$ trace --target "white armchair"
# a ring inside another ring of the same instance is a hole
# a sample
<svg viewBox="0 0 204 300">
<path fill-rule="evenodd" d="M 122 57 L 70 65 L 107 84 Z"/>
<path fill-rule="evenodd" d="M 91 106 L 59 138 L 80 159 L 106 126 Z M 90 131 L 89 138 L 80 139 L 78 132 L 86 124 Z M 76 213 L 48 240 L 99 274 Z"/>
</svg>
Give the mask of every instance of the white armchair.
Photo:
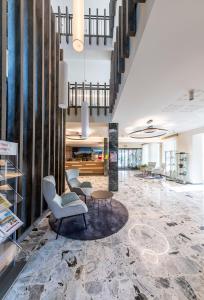
<svg viewBox="0 0 204 300">
<path fill-rule="evenodd" d="M 66 170 L 65 173 L 66 181 L 71 192 L 75 192 L 78 195 L 82 195 L 85 199 L 85 204 L 88 196 L 89 197 L 90 197 L 92 192 L 92 186 L 90 182 L 82 182 L 82 183 L 78 180 L 79 174 L 79 170 L 77 169 L 68 169 L 70 170 Z"/>
<path fill-rule="evenodd" d="M 58 226 L 56 239 L 57 239 L 59 234 L 63 219 L 70 217 L 79 215 L 83 215 L 83 219 L 85 224 L 86 229 L 87 227 L 85 215 L 88 211 L 88 209 L 85 203 L 79 199 L 75 192 L 74 194 L 73 192 L 65 194 L 61 196 L 59 196 L 56 192 L 56 185 L 55 180 L 53 176 L 48 176 L 44 178 L 43 177 L 42 188 L 44 197 L 47 203 L 49 208 L 53 214 L 56 219 L 60 221 Z"/>
</svg>

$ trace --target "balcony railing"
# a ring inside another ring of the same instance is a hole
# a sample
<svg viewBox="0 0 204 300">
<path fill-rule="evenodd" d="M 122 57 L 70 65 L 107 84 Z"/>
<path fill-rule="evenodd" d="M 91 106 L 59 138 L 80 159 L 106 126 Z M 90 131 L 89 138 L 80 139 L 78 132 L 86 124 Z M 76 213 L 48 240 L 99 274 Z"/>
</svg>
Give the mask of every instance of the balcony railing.
<svg viewBox="0 0 204 300">
<path fill-rule="evenodd" d="M 89 83 L 89 84 L 85 83 L 79 84 L 75 82 L 76 83 L 68 83 L 68 114 L 70 114 L 70 109 L 74 109 L 75 113 L 76 116 L 79 108 L 81 108 L 82 101 L 84 101 L 88 102 L 90 111 L 90 115 L 92 115 L 93 111 L 93 109 L 96 109 L 98 116 L 103 111 L 106 116 L 109 111 L 109 104 L 110 86 L 105 83 L 102 85 L 98 83 L 96 84 Z"/>
<path fill-rule="evenodd" d="M 113 22 L 114 16 L 108 16 L 105 8 L 104 10 L 104 14 L 103 15 L 99 15 L 99 11 L 97 8 L 95 14 L 92 14 L 92 12 L 90 8 L 89 10 L 89 14 L 84 16 L 85 32 L 85 37 L 89 38 L 89 42 L 90 46 L 92 43 L 92 39 L 96 37 L 96 44 L 99 45 L 99 39 L 103 39 L 105 46 L 107 43 L 107 39 L 112 38 L 113 36 Z M 57 31 L 60 35 L 60 40 L 62 36 L 63 37 L 67 37 L 66 38 L 67 45 L 69 42 L 70 35 L 71 37 L 73 33 L 72 27 L 73 15 L 69 13 L 68 7 L 66 7 L 66 12 L 62 14 L 60 7 L 58 7 L 58 13 L 54 14 L 56 15 Z"/>
</svg>

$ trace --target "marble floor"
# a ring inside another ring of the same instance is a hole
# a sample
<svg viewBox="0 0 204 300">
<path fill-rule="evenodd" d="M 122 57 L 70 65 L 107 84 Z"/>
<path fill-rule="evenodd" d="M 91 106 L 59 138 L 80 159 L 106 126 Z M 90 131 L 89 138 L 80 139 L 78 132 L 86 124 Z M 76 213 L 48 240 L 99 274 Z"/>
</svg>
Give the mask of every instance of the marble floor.
<svg viewBox="0 0 204 300">
<path fill-rule="evenodd" d="M 129 212 L 129 220 L 123 229 L 116 234 L 104 239 L 95 241 L 75 241 L 61 237 L 55 241 L 55 235 L 49 228 L 46 216 L 23 243 L 28 262 L 13 287 L 7 295 L 5 300 L 25 300 L 29 299 L 56 300 L 66 299 L 71 300 L 138 300 L 155 299 L 167 300 L 204 299 L 204 187 L 194 189 L 190 186 L 184 186 L 155 179 L 143 179 L 135 176 L 135 172 L 124 172 L 119 174 L 120 190 L 113 196 L 126 206 Z M 107 179 L 103 177 L 85 177 L 92 182 L 95 189 L 107 188 Z"/>
</svg>

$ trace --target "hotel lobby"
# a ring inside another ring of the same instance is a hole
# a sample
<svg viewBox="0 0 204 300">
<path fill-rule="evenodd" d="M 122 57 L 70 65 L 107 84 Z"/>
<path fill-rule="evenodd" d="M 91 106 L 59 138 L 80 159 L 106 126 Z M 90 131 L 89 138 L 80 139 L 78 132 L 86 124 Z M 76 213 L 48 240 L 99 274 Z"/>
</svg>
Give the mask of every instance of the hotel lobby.
<svg viewBox="0 0 204 300">
<path fill-rule="evenodd" d="M 204 42 L 202 38 L 204 25 L 204 4 L 202 0 L 173 0 L 100 0 L 2 0 L 0 4 L 0 135 L 0 299 L 13 300 L 204 300 L 204 80 Z"/>
</svg>

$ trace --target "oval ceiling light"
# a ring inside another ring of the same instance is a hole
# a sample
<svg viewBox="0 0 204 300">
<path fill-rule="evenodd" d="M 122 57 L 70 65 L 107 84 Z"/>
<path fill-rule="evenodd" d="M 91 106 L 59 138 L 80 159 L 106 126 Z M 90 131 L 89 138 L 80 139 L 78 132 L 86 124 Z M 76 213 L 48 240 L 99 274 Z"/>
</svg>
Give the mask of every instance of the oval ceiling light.
<svg viewBox="0 0 204 300">
<path fill-rule="evenodd" d="M 59 102 L 58 106 L 62 109 L 67 109 L 68 107 L 68 64 L 64 61 L 60 61 L 59 66 Z"/>
<path fill-rule="evenodd" d="M 168 130 L 150 125 L 153 121 L 151 120 L 150 119 L 147 123 L 147 127 L 145 128 L 136 130 L 130 133 L 129 134 L 130 137 L 135 139 L 139 139 L 154 138 L 161 137 L 167 134 L 168 132 Z"/>
<path fill-rule="evenodd" d="M 72 22 L 73 30 L 73 46 L 74 50 L 78 52 L 82 52 L 84 48 L 84 0 L 73 0 L 73 24 Z"/>
</svg>

